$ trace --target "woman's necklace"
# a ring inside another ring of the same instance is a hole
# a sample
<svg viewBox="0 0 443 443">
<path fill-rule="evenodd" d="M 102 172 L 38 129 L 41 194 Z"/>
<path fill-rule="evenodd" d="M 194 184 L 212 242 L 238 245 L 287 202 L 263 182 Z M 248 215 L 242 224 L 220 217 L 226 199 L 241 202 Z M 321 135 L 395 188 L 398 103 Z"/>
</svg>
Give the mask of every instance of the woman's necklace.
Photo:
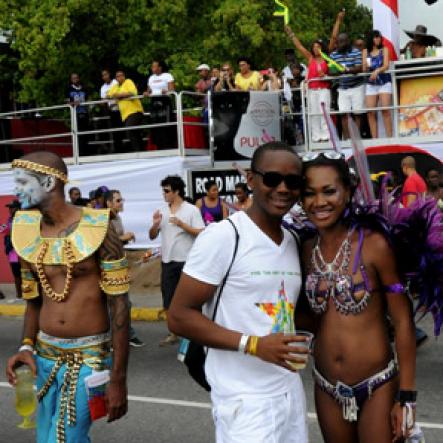
<svg viewBox="0 0 443 443">
<path fill-rule="evenodd" d="M 339 274 L 343 274 L 347 269 L 349 262 L 351 250 L 351 241 L 352 231 L 351 229 L 341 244 L 334 258 L 331 262 L 326 262 L 321 252 L 320 245 L 320 237 L 318 237 L 316 245 L 313 250 L 312 253 L 311 263 L 314 270 L 320 277 L 324 277 L 330 284 Z"/>
</svg>

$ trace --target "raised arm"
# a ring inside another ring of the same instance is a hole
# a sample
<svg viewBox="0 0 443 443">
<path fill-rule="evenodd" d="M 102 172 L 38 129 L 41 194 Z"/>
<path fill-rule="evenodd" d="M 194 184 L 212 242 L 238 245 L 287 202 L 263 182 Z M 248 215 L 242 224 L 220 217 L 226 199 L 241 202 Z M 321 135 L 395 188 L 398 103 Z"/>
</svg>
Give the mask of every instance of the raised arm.
<svg viewBox="0 0 443 443">
<path fill-rule="evenodd" d="M 345 11 L 344 9 L 338 13 L 332 32 L 331 37 L 329 42 L 328 51 L 329 53 L 333 52 L 336 48 L 337 42 L 337 37 L 339 33 L 341 24 L 342 24 L 345 16 Z"/>
<path fill-rule="evenodd" d="M 102 287 L 107 296 L 110 312 L 113 353 L 113 361 L 110 382 L 106 394 L 108 410 L 108 422 L 114 421 L 127 413 L 127 371 L 129 352 L 128 336 L 130 315 L 128 297 L 127 263 L 121 241 L 111 224 L 99 252 L 102 269 L 106 273 L 102 283 Z M 107 278 L 106 272 L 111 269 Z"/>
<path fill-rule="evenodd" d="M 298 51 L 299 51 L 309 62 L 312 57 L 312 54 L 305 48 L 301 42 L 296 36 L 292 30 L 289 25 L 285 25 L 285 30 L 291 40 L 295 46 Z"/>
<path fill-rule="evenodd" d="M 160 231 L 160 226 L 162 219 L 162 215 L 161 213 L 158 209 L 153 215 L 153 223 L 149 231 L 149 236 L 150 240 L 154 240 L 158 235 Z"/>
</svg>

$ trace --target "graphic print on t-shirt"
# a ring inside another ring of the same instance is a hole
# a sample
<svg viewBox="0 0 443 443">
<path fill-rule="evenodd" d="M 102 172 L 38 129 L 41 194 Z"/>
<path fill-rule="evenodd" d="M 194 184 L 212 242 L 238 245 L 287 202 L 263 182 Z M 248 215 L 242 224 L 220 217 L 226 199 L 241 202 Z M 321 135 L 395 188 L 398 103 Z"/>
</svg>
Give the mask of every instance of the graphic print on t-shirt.
<svg viewBox="0 0 443 443">
<path fill-rule="evenodd" d="M 254 303 L 258 308 L 273 319 L 272 327 L 270 333 L 289 332 L 295 332 L 294 321 L 294 304 L 290 303 L 286 294 L 283 279 L 278 294 L 278 301 L 275 303 L 270 302 L 266 303 Z"/>
</svg>

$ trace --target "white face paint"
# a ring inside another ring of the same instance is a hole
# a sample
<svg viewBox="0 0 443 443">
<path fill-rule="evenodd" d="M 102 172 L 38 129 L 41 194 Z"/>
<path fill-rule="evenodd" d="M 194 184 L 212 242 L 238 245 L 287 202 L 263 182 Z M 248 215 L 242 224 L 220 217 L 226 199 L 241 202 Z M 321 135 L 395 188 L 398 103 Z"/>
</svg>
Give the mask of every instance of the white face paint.
<svg viewBox="0 0 443 443">
<path fill-rule="evenodd" d="M 20 202 L 22 209 L 29 209 L 38 206 L 47 197 L 49 192 L 54 188 L 55 181 L 52 177 L 36 173 L 20 168 L 14 168 L 13 173 L 15 187 L 14 192 Z"/>
</svg>

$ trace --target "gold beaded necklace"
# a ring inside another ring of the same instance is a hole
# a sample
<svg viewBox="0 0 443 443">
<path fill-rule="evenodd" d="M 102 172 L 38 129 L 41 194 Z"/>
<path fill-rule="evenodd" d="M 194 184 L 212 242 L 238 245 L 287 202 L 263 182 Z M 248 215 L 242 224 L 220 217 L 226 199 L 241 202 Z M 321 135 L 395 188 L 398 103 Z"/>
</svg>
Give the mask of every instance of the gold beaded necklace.
<svg viewBox="0 0 443 443">
<path fill-rule="evenodd" d="M 37 274 L 44 293 L 51 299 L 56 302 L 63 302 L 68 295 L 72 281 L 72 273 L 75 261 L 75 259 L 70 242 L 67 238 L 65 238 L 63 248 L 66 255 L 67 263 L 67 273 L 63 292 L 59 293 L 55 292 L 49 283 L 43 268 L 43 261 L 49 246 L 48 242 L 44 241 L 39 252 L 36 263 Z"/>
</svg>

